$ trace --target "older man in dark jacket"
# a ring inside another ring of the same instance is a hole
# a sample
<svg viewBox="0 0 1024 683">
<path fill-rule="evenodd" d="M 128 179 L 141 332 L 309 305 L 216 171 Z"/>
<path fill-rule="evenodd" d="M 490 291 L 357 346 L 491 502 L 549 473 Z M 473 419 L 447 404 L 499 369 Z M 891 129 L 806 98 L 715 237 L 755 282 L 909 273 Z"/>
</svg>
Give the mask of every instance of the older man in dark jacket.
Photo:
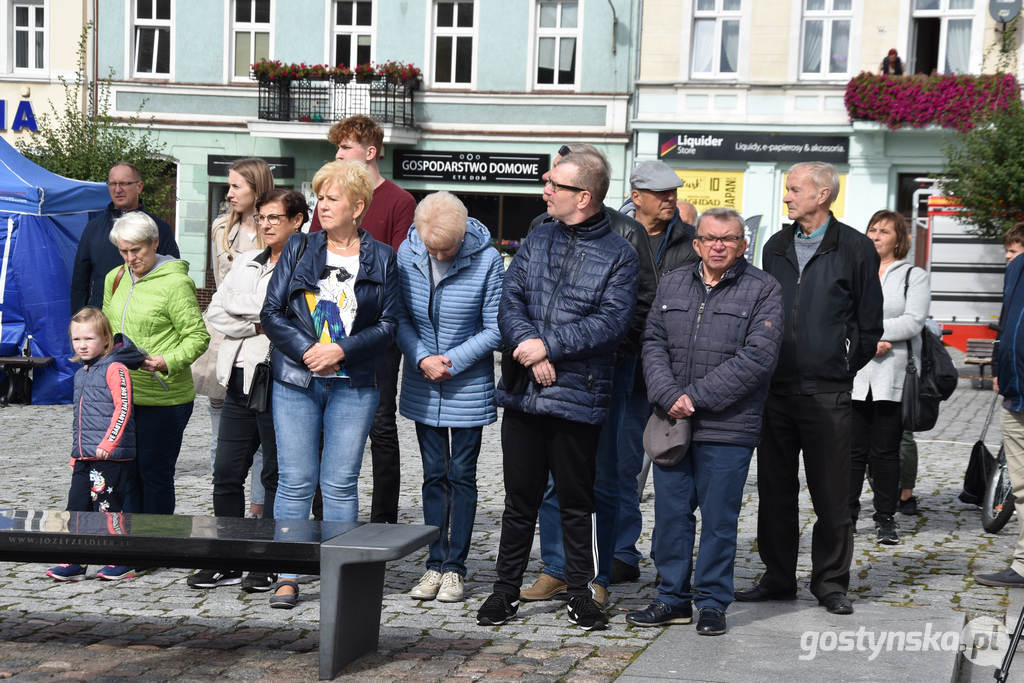
<svg viewBox="0 0 1024 683">
<path fill-rule="evenodd" d="M 776 279 L 747 263 L 743 256 L 746 247 L 743 219 L 730 208 L 706 210 L 699 221 L 694 246 L 702 260 L 695 266 L 677 269 L 663 277 L 648 317 L 643 346 L 643 364 L 650 402 L 672 419 L 690 419 L 692 436 L 689 450 L 680 462 L 670 466 L 654 465 L 655 505 L 654 556 L 660 575 L 657 598 L 644 610 L 628 613 L 627 622 L 641 627 L 691 622 L 693 603 L 701 611 L 696 630 L 703 635 L 720 635 L 726 632 L 725 612 L 733 597 L 733 576 L 738 516 L 752 451 L 759 439 L 763 408 L 781 344 L 783 315 L 781 289 Z M 691 586 L 695 532 L 694 510 L 701 508 L 701 541 Z"/>
<path fill-rule="evenodd" d="M 595 455 L 610 396 L 616 349 L 628 330 L 636 303 L 637 255 L 627 241 L 610 230 L 608 214 L 602 204 L 610 182 L 606 166 L 596 156 L 569 153 L 551 170 L 543 193 L 552 221 L 537 227 L 527 238 L 507 271 L 497 319 L 506 353 L 496 401 L 505 408 L 502 425 L 503 470 L 506 494 L 493 592 L 477 612 L 479 625 L 500 625 L 516 614 L 523 573 L 528 562 L 539 507 L 550 471 L 560 501 L 570 622 L 586 630 L 606 628 L 607 617 L 594 600 L 591 584 L 597 572 L 593 548 L 593 529 Z"/>
<path fill-rule="evenodd" d="M 847 595 L 853 544 L 848 505 L 852 414 L 851 390 L 854 376 L 874 355 L 883 330 L 881 285 L 878 277 L 879 257 L 871 241 L 858 231 L 837 221 L 829 209 L 839 190 L 839 178 L 835 167 L 823 162 L 803 162 L 790 168 L 784 200 L 793 223 L 774 235 L 764 247 L 762 266 L 781 283 L 786 315 L 783 347 L 766 406 L 762 440 L 758 450 L 758 548 L 767 569 L 758 584 L 735 594 L 739 601 L 786 600 L 796 598 L 796 573 L 799 542 L 799 464 L 801 451 L 808 487 L 817 519 L 812 532 L 810 590 L 831 614 L 851 614 L 854 608 Z"/>
</svg>

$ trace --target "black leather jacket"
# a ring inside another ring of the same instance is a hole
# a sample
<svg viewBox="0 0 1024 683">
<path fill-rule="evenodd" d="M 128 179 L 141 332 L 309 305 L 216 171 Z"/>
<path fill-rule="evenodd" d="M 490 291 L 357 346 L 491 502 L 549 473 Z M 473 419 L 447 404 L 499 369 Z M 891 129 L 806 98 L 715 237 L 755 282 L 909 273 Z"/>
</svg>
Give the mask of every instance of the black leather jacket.
<svg viewBox="0 0 1024 683">
<path fill-rule="evenodd" d="M 326 266 L 326 232 L 317 232 L 307 236 L 295 235 L 290 238 L 274 270 L 260 317 L 263 330 L 274 345 L 272 360 L 273 377 L 282 382 L 305 387 L 309 385 L 312 375 L 302 359 L 303 355 L 318 339 L 305 297 L 305 291 L 318 292 L 320 275 Z M 390 246 L 375 240 L 365 230 L 359 229 L 360 246 L 359 269 L 354 287 L 358 307 L 350 335 L 339 343 L 346 355 L 343 364 L 353 387 L 376 386 L 375 367 L 392 344 L 397 324 L 396 313 L 400 300 L 395 252 Z"/>
</svg>

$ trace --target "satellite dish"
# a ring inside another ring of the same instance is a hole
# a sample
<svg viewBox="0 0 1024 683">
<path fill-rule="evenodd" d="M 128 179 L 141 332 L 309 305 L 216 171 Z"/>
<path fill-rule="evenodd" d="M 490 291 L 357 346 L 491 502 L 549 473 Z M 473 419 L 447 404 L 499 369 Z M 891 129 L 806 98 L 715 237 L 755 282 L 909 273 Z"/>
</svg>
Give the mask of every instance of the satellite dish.
<svg viewBox="0 0 1024 683">
<path fill-rule="evenodd" d="M 1021 11 L 1022 5 L 1022 0 L 989 0 L 989 11 L 991 16 L 997 21 L 1004 24 L 1009 22 L 1016 18 Z"/>
</svg>

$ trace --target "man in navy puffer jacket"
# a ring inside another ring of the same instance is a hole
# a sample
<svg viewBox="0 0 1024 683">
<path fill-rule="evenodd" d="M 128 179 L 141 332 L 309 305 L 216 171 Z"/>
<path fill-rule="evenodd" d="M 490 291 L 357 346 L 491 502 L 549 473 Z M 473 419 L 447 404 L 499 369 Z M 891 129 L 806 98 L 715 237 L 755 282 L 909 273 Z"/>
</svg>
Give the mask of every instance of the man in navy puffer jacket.
<svg viewBox="0 0 1024 683">
<path fill-rule="evenodd" d="M 605 165 L 593 155 L 569 154 L 552 170 L 543 190 L 551 221 L 530 232 L 506 274 L 497 318 L 504 348 L 503 375 L 496 394 L 498 404 L 505 408 L 502 424 L 503 469 L 506 494 L 493 595 L 489 596 L 478 612 L 479 625 L 498 625 L 516 615 L 523 573 L 528 561 L 539 507 L 550 471 L 560 501 L 569 601 L 569 621 L 587 630 L 606 628 L 608 618 L 593 599 L 591 583 L 597 572 L 592 541 L 593 490 L 597 442 L 610 398 L 616 349 L 629 329 L 636 301 L 638 258 L 630 243 L 610 230 L 608 215 L 602 204 L 610 182 Z"/>
</svg>

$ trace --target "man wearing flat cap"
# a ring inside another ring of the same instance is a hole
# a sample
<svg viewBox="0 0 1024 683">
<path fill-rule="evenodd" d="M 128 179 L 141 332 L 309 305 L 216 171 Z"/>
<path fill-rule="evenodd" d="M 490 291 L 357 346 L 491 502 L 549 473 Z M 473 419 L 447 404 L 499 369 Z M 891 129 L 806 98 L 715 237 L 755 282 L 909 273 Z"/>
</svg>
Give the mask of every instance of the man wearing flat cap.
<svg viewBox="0 0 1024 683">
<path fill-rule="evenodd" d="M 620 210 L 627 215 L 633 216 L 645 229 L 645 236 L 637 247 L 641 262 L 654 279 L 647 289 L 656 290 L 661 277 L 671 270 L 697 262 L 699 258 L 693 247 L 696 232 L 694 226 L 681 218 L 677 206 L 677 190 L 683 182 L 671 167 L 659 160 L 639 161 L 630 175 L 631 197 Z M 650 412 L 641 364 L 637 357 L 635 374 L 618 430 L 618 507 L 615 545 L 611 576 L 612 584 L 636 580 L 639 576 L 639 563 L 641 555 L 635 546 L 643 528 L 636 482 L 643 465 L 642 432 Z M 644 321 L 650 305 L 649 299 L 643 307 Z"/>
</svg>

